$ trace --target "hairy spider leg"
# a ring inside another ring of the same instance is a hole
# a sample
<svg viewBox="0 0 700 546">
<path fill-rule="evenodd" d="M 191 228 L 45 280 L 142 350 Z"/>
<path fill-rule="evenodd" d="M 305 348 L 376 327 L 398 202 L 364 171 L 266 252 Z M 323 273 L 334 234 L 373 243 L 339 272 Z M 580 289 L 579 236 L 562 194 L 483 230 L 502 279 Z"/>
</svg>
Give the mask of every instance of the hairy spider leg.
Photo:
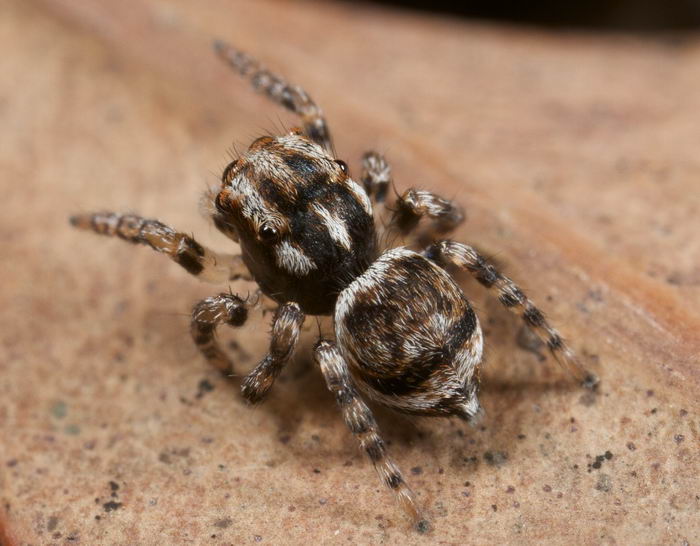
<svg viewBox="0 0 700 546">
<path fill-rule="evenodd" d="M 233 364 L 217 342 L 215 338 L 216 329 L 219 325 L 224 324 L 235 327 L 241 326 L 246 322 L 248 311 L 246 302 L 238 296 L 230 293 L 222 293 L 218 295 L 206 298 L 195 305 L 192 312 L 191 323 L 191 334 L 195 344 L 209 363 L 226 375 L 233 374 Z"/>
<path fill-rule="evenodd" d="M 443 267 L 453 265 L 468 272 L 483 286 L 495 290 L 502 305 L 521 317 L 525 323 L 546 345 L 559 364 L 585 386 L 591 388 L 597 384 L 598 380 L 596 376 L 584 368 L 568 345 L 564 341 L 559 332 L 550 325 L 543 313 L 523 292 L 511 279 L 502 274 L 472 247 L 467 245 L 448 240 L 434 242 L 424 252 L 425 256 Z"/>
<path fill-rule="evenodd" d="M 298 304 L 292 302 L 281 305 L 277 310 L 272 321 L 272 330 L 268 354 L 259 363 L 244 379 L 241 388 L 244 398 L 254 404 L 260 402 L 265 396 L 284 367 L 291 357 L 298 342 L 300 333 L 305 317 Z"/>
<path fill-rule="evenodd" d="M 239 255 L 220 254 L 201 245 L 193 238 L 166 225 L 155 219 L 148 219 L 132 214 L 122 214 L 111 212 L 99 212 L 74 215 L 70 219 L 71 224 L 77 228 L 108 236 L 115 236 L 134 244 L 142 244 L 167 255 L 189 273 L 200 279 L 208 282 L 217 283 L 240 279 L 251 280 L 251 276 Z"/>
<path fill-rule="evenodd" d="M 403 478 L 401 472 L 389 455 L 372 412 L 364 402 L 355 388 L 347 365 L 334 343 L 321 339 L 314 348 L 314 358 L 321 370 L 328 388 L 334 395 L 342 413 L 345 423 L 358 440 L 361 447 L 368 457 L 385 485 L 391 489 L 399 503 L 411 519 L 417 530 L 425 533 L 429 528 L 429 524 L 418 508 L 414 494 Z"/>
<path fill-rule="evenodd" d="M 332 152 L 332 142 L 330 132 L 322 110 L 301 86 L 288 84 L 284 79 L 263 67 L 257 60 L 245 53 L 222 41 L 216 41 L 213 47 L 221 59 L 242 76 L 249 79 L 254 89 L 259 92 L 264 94 L 272 100 L 300 117 L 302 121 L 304 133 L 307 137 L 325 148 L 328 152 Z"/>
<path fill-rule="evenodd" d="M 431 221 L 428 227 L 431 235 L 444 235 L 452 231 L 464 221 L 465 214 L 461 206 L 455 202 L 428 191 L 410 188 L 398 197 L 394 206 L 394 210 L 391 220 L 391 226 L 397 228 L 402 234 L 407 235 L 417 228 L 421 218 L 428 217 Z"/>
</svg>

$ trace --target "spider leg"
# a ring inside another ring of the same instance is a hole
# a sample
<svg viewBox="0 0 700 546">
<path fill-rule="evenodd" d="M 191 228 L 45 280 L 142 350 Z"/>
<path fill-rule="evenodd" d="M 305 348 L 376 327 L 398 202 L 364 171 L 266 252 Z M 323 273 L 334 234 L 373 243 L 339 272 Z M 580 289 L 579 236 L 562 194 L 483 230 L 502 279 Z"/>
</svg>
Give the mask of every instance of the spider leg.
<svg viewBox="0 0 700 546">
<path fill-rule="evenodd" d="M 417 227 L 421 218 L 427 216 L 431 221 L 431 230 L 438 234 L 445 235 L 453 230 L 464 221 L 465 215 L 463 209 L 456 203 L 431 192 L 412 188 L 407 190 L 396 200 L 394 213 L 391 220 L 391 225 L 396 227 L 403 235 L 407 235 Z"/>
<path fill-rule="evenodd" d="M 266 94 L 270 99 L 299 116 L 302 121 L 305 135 L 328 151 L 332 153 L 332 141 L 326 120 L 321 109 L 301 87 L 290 84 L 280 77 L 264 68 L 256 59 L 222 41 L 216 41 L 213 46 L 217 54 L 232 68 L 242 76 L 250 80 L 254 89 L 259 92 Z"/>
<path fill-rule="evenodd" d="M 391 168 L 384 156 L 375 151 L 367 151 L 362 158 L 362 167 L 361 180 L 365 190 L 371 201 L 377 234 L 379 241 L 383 240 L 388 231 L 389 225 L 386 216 L 387 207 L 386 204 L 386 197 L 387 191 L 392 182 Z"/>
<path fill-rule="evenodd" d="M 536 306 L 511 279 L 503 275 L 472 247 L 449 240 L 434 242 L 424 252 L 425 256 L 443 267 L 453 265 L 468 271 L 484 286 L 497 290 L 499 300 L 504 306 L 521 317 L 525 323 L 546 345 L 559 364 L 585 386 L 590 388 L 596 385 L 598 381 L 597 377 L 585 369 L 577 359 L 574 353 L 563 340 L 558 331 L 551 326 L 540 309 Z"/>
<path fill-rule="evenodd" d="M 216 341 L 215 336 L 215 331 L 218 325 L 225 324 L 236 327 L 244 324 L 247 318 L 247 309 L 246 302 L 236 295 L 224 293 L 206 298 L 195 305 L 192 312 L 191 327 L 191 334 L 195 343 L 205 358 L 215 367 L 225 374 L 231 374 L 233 369 L 232 363 Z"/>
<path fill-rule="evenodd" d="M 388 189 L 392 182 L 391 168 L 384 156 L 375 151 L 367 151 L 362 158 L 362 169 L 361 180 L 368 195 L 374 204 L 378 204 L 383 207 Z"/>
<path fill-rule="evenodd" d="M 272 328 L 271 339 L 268 353 L 252 372 L 245 377 L 241 388 L 243 396 L 251 403 L 257 403 L 261 401 L 273 385 L 274 381 L 290 358 L 297 344 L 305 317 L 298 304 L 292 302 L 281 305 L 277 310 L 272 322 Z"/>
<path fill-rule="evenodd" d="M 93 231 L 101 235 L 114 236 L 135 244 L 144 244 L 159 252 L 164 253 L 191 274 L 205 281 L 216 283 L 240 279 L 251 280 L 250 275 L 240 256 L 236 256 L 220 254 L 203 246 L 191 237 L 153 219 L 148 219 L 132 214 L 122 214 L 111 212 L 82 213 L 71 217 L 70 221 L 72 225 L 80 229 Z"/>
<path fill-rule="evenodd" d="M 371 411 L 359 395 L 354 386 L 347 364 L 340 354 L 336 346 L 332 342 L 320 340 L 314 348 L 314 359 L 320 367 L 328 388 L 334 394 L 347 426 L 356 437 L 382 480 L 393 492 L 402 507 L 408 514 L 419 531 L 424 532 L 429 529 L 429 524 L 423 517 L 418 507 L 413 493 L 404 480 L 399 469 L 389 456 L 384 442 L 380 435 L 378 426 Z"/>
</svg>

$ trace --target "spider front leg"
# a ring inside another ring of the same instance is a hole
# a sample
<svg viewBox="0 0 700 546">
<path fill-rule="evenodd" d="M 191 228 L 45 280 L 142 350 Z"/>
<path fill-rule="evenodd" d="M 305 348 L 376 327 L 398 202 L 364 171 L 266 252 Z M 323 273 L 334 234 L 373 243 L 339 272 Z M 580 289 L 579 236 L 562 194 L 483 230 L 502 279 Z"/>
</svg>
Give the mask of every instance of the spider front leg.
<svg viewBox="0 0 700 546">
<path fill-rule="evenodd" d="M 428 191 L 409 189 L 397 198 L 394 211 L 388 228 L 396 227 L 404 236 L 410 234 L 418 225 L 421 218 L 426 216 L 432 220 L 431 231 L 444 235 L 450 232 L 463 222 L 465 217 L 463 210 L 458 204 Z M 389 187 L 392 183 L 391 168 L 384 156 L 374 151 L 370 151 L 363 155 L 362 162 L 363 168 L 361 178 L 366 191 L 376 206 L 376 214 L 380 216 L 386 206 L 386 195 Z"/>
<path fill-rule="evenodd" d="M 132 243 L 146 245 L 157 251 L 165 254 L 191 274 L 205 281 L 217 283 L 240 279 L 251 280 L 250 275 L 240 256 L 223 255 L 204 247 L 191 237 L 168 226 L 154 219 L 148 219 L 132 214 L 122 214 L 111 212 L 76 214 L 70 218 L 71 224 L 80 229 L 92 231 L 102 235 L 115 236 Z"/>
<path fill-rule="evenodd" d="M 251 403 L 257 403 L 261 401 L 270 389 L 279 374 L 292 355 L 298 341 L 302 325 L 305 317 L 298 304 L 292 302 L 281 305 L 277 310 L 272 322 L 272 331 L 269 352 L 255 368 L 244 380 L 241 388 L 243 396 Z"/>
<path fill-rule="evenodd" d="M 219 56 L 231 67 L 242 76 L 250 80 L 255 90 L 265 94 L 271 99 L 300 117 L 302 121 L 305 135 L 318 144 L 324 147 L 328 152 L 332 152 L 332 141 L 326 120 L 321 109 L 301 87 L 289 84 L 285 80 L 262 67 L 257 60 L 235 48 L 221 41 L 215 41 L 214 47 Z"/>
<path fill-rule="evenodd" d="M 368 195 L 374 204 L 384 205 L 388 189 L 392 182 L 391 168 L 384 156 L 375 151 L 367 151 L 362 158 L 362 170 L 361 179 Z"/>
<path fill-rule="evenodd" d="M 361 180 L 365 190 L 371 201 L 373 210 L 373 214 L 377 231 L 378 239 L 383 239 L 387 231 L 388 226 L 385 215 L 386 213 L 386 197 L 387 191 L 392 182 L 391 168 L 384 156 L 374 151 L 367 151 L 362 158 L 362 165 Z"/>
<path fill-rule="evenodd" d="M 233 373 L 232 363 L 216 341 L 215 336 L 216 329 L 221 323 L 236 327 L 243 325 L 247 318 L 247 309 L 246 302 L 236 295 L 226 293 L 222 293 L 217 296 L 209 297 L 196 304 L 192 311 L 191 334 L 195 343 L 205 358 L 216 368 L 226 375 Z"/>
<path fill-rule="evenodd" d="M 329 390 L 333 393 L 340 408 L 346 424 L 350 430 L 356 437 L 382 480 L 391 490 L 418 530 L 423 533 L 429 530 L 429 523 L 423 517 L 418 507 L 413 493 L 404 480 L 398 467 L 389 456 L 384 442 L 380 435 L 378 426 L 371 411 L 359 395 L 355 388 L 347 365 L 333 342 L 320 340 L 314 348 L 314 358 L 321 370 Z"/>
<path fill-rule="evenodd" d="M 593 388 L 598 382 L 598 378 L 582 366 L 571 349 L 566 344 L 556 329 L 549 324 L 543 313 L 523 292 L 511 279 L 503 275 L 472 247 L 449 240 L 444 240 L 432 244 L 424 252 L 425 256 L 442 266 L 454 265 L 471 273 L 479 283 L 486 287 L 495 289 L 498 293 L 499 301 L 507 308 L 522 318 L 525 323 L 546 345 L 558 363 L 586 387 Z"/>
<path fill-rule="evenodd" d="M 405 236 L 417 227 L 421 217 L 427 217 L 432 221 L 431 226 L 432 231 L 442 235 L 449 233 L 464 221 L 465 215 L 463 209 L 456 203 L 431 192 L 412 188 L 407 190 L 397 199 L 393 216 L 391 220 L 391 225 L 397 227 Z"/>
</svg>

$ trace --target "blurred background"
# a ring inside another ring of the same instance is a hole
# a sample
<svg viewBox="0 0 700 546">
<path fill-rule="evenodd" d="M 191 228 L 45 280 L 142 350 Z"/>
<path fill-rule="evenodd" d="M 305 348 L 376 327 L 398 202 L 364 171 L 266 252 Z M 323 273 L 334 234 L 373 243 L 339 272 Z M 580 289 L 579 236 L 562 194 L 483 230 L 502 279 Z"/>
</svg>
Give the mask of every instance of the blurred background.
<svg viewBox="0 0 700 546">
<path fill-rule="evenodd" d="M 700 0 L 601 0 L 570 2 L 563 2 L 554 0 L 532 2 L 475 0 L 460 2 L 441 0 L 430 1 L 420 0 L 369 0 L 370 3 L 406 8 L 476 19 L 510 22 L 539 26 L 597 30 L 655 31 L 694 30 L 700 26 Z"/>
</svg>

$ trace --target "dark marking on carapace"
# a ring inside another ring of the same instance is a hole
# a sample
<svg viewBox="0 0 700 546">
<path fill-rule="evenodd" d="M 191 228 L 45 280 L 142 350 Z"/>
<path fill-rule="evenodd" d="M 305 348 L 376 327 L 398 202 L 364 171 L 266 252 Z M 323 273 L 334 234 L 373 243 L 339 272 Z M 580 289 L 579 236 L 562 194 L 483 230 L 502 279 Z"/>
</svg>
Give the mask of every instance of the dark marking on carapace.
<svg viewBox="0 0 700 546">
<path fill-rule="evenodd" d="M 314 161 L 304 154 L 287 151 L 280 155 L 285 164 L 298 176 L 303 180 L 312 180 L 319 176 L 319 173 L 324 173 Z"/>
</svg>

